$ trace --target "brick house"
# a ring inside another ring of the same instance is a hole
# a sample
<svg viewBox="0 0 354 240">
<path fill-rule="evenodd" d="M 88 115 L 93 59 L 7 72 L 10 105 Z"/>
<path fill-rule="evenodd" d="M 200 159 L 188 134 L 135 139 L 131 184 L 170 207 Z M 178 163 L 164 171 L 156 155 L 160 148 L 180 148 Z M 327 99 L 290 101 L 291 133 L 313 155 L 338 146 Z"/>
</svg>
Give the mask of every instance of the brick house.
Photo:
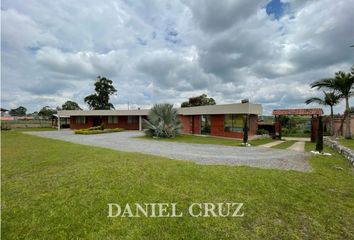
<svg viewBox="0 0 354 240">
<path fill-rule="evenodd" d="M 245 116 L 248 116 L 249 135 L 252 136 L 256 134 L 257 128 L 258 115 L 262 115 L 262 106 L 259 104 L 248 103 L 240 103 L 204 106 L 180 108 L 178 110 L 180 119 L 183 125 L 182 133 L 187 134 L 199 134 L 226 137 L 239 138 L 243 138 L 243 127 Z M 86 128 L 99 125 L 103 123 L 106 128 L 123 128 L 127 130 L 143 130 L 143 119 L 147 119 L 149 113 L 149 109 L 142 109 L 140 110 L 70 110 L 58 111 L 58 119 L 61 116 L 70 116 L 70 129 L 77 129 Z"/>
</svg>

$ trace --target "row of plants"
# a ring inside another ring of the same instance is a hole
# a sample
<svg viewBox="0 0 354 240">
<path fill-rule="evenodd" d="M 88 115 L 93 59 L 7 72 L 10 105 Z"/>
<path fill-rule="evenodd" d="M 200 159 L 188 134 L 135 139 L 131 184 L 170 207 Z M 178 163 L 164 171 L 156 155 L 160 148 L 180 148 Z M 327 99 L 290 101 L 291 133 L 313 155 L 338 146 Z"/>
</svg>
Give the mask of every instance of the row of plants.
<svg viewBox="0 0 354 240">
<path fill-rule="evenodd" d="M 94 134 L 101 134 L 105 133 L 120 132 L 124 130 L 124 129 L 121 128 L 105 129 L 104 124 L 99 125 L 101 126 L 97 126 L 84 129 L 74 130 L 75 134 L 81 134 L 85 135 Z"/>
</svg>

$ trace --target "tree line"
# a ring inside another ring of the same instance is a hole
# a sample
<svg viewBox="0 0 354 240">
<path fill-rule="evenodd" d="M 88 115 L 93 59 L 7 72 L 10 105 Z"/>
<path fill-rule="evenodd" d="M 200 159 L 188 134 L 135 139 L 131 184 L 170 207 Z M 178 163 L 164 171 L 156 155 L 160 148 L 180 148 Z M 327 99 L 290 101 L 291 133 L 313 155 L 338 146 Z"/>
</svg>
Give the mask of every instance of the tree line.
<svg viewBox="0 0 354 240">
<path fill-rule="evenodd" d="M 84 98 L 84 102 L 88 105 L 89 109 L 94 110 L 105 110 L 114 109 L 114 105 L 109 101 L 111 95 L 115 94 L 117 91 L 113 85 L 113 81 L 105 77 L 98 76 L 94 85 L 95 93 L 89 95 Z M 44 118 L 48 118 L 57 113 L 58 110 L 82 110 L 78 103 L 70 100 L 65 102 L 62 106 L 54 109 L 49 106 L 46 106 L 37 111 L 27 115 L 27 110 L 24 106 L 20 106 L 16 108 L 10 110 L 9 113 L 12 116 L 38 116 Z M 180 107 L 187 107 L 209 105 L 215 105 L 216 103 L 213 98 L 208 98 L 206 94 L 202 94 L 202 95 L 194 97 L 189 98 L 188 101 L 182 103 Z"/>
</svg>

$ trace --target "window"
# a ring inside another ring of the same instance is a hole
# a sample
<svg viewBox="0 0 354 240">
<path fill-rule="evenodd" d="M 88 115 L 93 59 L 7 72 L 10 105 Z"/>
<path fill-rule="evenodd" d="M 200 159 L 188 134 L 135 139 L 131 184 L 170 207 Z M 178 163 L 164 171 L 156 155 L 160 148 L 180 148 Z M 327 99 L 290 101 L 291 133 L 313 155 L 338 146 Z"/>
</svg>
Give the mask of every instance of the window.
<svg viewBox="0 0 354 240">
<path fill-rule="evenodd" d="M 108 116 L 108 124 L 118 124 L 118 116 Z"/>
<path fill-rule="evenodd" d="M 225 115 L 224 126 L 224 130 L 228 132 L 242 132 L 243 130 L 243 117 L 242 115 L 238 115 L 228 114 L 229 115 Z"/>
<path fill-rule="evenodd" d="M 86 117 L 84 116 L 77 116 L 76 118 L 75 116 L 76 124 L 85 124 L 86 122 Z"/>
<path fill-rule="evenodd" d="M 128 124 L 138 123 L 138 116 L 128 116 Z"/>
</svg>

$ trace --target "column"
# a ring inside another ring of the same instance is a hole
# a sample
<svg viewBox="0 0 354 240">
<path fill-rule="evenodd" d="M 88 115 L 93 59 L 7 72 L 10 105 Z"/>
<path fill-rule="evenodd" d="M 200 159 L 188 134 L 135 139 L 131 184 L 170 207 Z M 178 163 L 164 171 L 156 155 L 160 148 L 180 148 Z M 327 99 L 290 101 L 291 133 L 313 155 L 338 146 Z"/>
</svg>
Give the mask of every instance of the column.
<svg viewBox="0 0 354 240">
<path fill-rule="evenodd" d="M 139 131 L 140 131 L 144 130 L 142 128 L 142 117 L 140 114 L 139 119 Z"/>
</svg>

